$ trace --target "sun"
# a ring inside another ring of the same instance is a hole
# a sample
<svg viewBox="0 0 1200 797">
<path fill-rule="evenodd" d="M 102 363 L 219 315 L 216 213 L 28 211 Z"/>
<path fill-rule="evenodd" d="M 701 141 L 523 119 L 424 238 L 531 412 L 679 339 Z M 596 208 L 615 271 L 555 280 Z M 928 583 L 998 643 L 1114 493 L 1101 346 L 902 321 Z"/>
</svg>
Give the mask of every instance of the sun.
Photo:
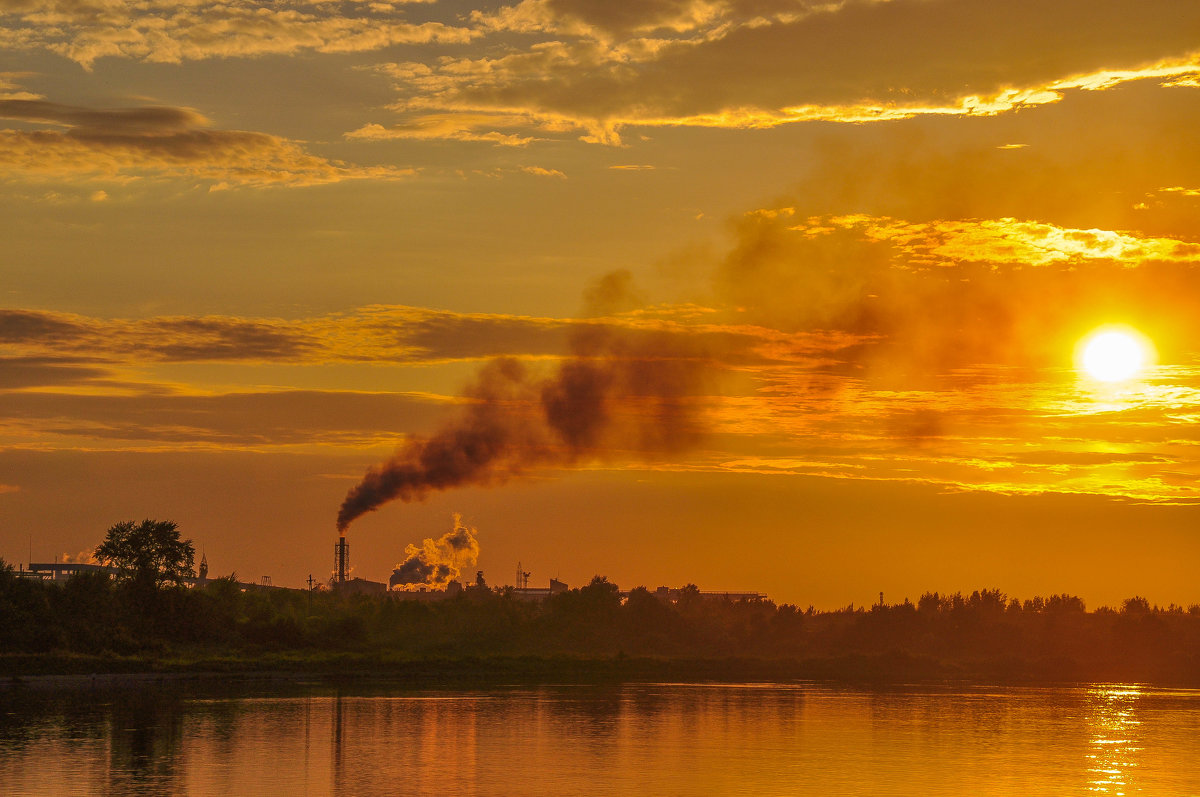
<svg viewBox="0 0 1200 797">
<path fill-rule="evenodd" d="M 1120 382 L 1136 377 L 1152 364 L 1154 353 L 1153 346 L 1148 339 L 1135 330 L 1126 327 L 1108 326 L 1096 330 L 1083 340 L 1077 350 L 1077 366 L 1093 379 L 1104 382 Z"/>
</svg>

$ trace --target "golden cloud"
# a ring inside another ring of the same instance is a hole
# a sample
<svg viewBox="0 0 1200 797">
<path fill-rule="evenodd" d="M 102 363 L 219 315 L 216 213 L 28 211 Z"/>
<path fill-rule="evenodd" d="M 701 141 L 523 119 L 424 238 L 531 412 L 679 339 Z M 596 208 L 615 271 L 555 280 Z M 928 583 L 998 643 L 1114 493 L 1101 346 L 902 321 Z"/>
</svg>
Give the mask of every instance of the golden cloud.
<svg viewBox="0 0 1200 797">
<path fill-rule="evenodd" d="M 547 177 L 566 180 L 567 176 L 564 172 L 554 169 L 549 169 L 538 166 L 520 166 L 522 172 L 535 176 L 543 177 Z"/>
<path fill-rule="evenodd" d="M 756 129 L 807 121 L 858 123 L 936 115 L 987 116 L 1060 101 L 1068 91 L 1096 91 L 1143 79 L 1174 87 L 1191 85 L 1200 73 L 1200 53 L 1186 31 L 1200 22 L 1200 11 L 1185 0 L 1170 0 L 1130 13 L 1128 4 L 1114 0 L 992 4 L 954 0 L 932 3 L 899 2 L 769 3 L 669 0 L 626 7 L 575 0 L 528 0 L 472 18 L 484 31 L 553 37 L 519 50 L 510 48 L 484 58 L 447 56 L 435 62 L 385 65 L 396 77 L 403 131 L 428 116 L 457 137 L 488 135 L 490 118 L 526 119 L 531 130 L 581 133 L 584 141 L 619 145 L 623 127 L 681 126 Z M 983 50 L 970 44 L 972 31 L 988 31 L 989 46 Z M 1054 52 L 1053 60 L 1034 56 Z"/>
<path fill-rule="evenodd" d="M 1114 262 L 1132 269 L 1151 262 L 1200 263 L 1200 244 L 1175 239 L 1140 236 L 1132 233 L 1098 229 L 1070 229 L 1046 223 L 1013 219 L 939 221 L 915 224 L 864 215 L 852 215 L 810 220 L 792 228 L 806 235 L 826 235 L 834 228 L 860 230 L 866 239 L 892 242 L 907 258 L 909 263 L 944 264 L 975 262 L 1021 266 L 1044 266 L 1091 261 Z"/>
<path fill-rule="evenodd" d="M 240 318 L 219 316 L 106 319 L 43 311 L 0 309 L 0 340 L 14 356 L 29 358 L 78 358 L 76 362 L 110 364 L 217 362 L 322 364 L 335 363 L 427 364 L 482 360 L 494 357 L 555 358 L 566 352 L 568 336 L 574 332 L 603 335 L 617 332 L 644 347 L 657 340 L 692 341 L 694 345 L 714 352 L 732 366 L 782 357 L 805 358 L 827 345 L 839 348 L 849 343 L 837 336 L 823 342 L 812 336 L 791 337 L 749 326 L 690 323 L 688 307 L 678 321 L 663 307 L 658 314 L 632 313 L 627 316 L 584 320 L 490 314 L 468 314 L 400 306 L 371 306 L 349 313 L 297 320 Z"/>
<path fill-rule="evenodd" d="M 297 142 L 260 132 L 212 129 L 202 115 L 192 109 L 155 106 L 107 109 L 94 109 L 26 99 L 0 99 L 0 119 L 47 126 L 51 129 L 0 129 L 0 163 L 9 179 L 32 180 L 101 180 L 123 182 L 152 178 L 182 179 L 206 183 L 213 189 L 236 187 L 307 186 L 356 179 L 403 179 L 416 173 L 411 169 L 354 166 L 309 153 Z"/>
<path fill-rule="evenodd" d="M 443 140 L 477 142 L 485 142 L 500 146 L 523 147 L 533 141 L 533 137 L 501 132 L 500 128 L 528 127 L 530 121 L 524 118 L 498 115 L 444 114 L 422 115 L 404 126 L 385 127 L 377 123 L 369 123 L 345 134 L 345 138 L 372 141 L 403 140 Z"/>
<path fill-rule="evenodd" d="M 580 319 L 462 313 L 401 306 L 372 306 L 341 314 L 293 320 L 207 316 L 106 319 L 42 311 L 0 310 L 0 338 L 12 356 L 93 358 L 117 362 L 437 363 L 505 356 L 553 358 L 565 352 L 567 337 L 581 330 L 613 330 L 632 338 L 666 336 L 698 343 L 728 366 L 754 368 L 782 362 L 824 372 L 866 368 L 859 376 L 909 372 L 914 382 L 981 365 L 1015 368 L 1069 367 L 1073 336 L 1118 314 L 1134 325 L 1144 324 L 1167 358 L 1185 355 L 1188 334 L 1200 331 L 1191 309 L 1179 298 L 1200 289 L 1200 243 L 1124 231 L 1069 228 L 1035 220 L 998 219 L 915 222 L 865 215 L 803 217 L 787 206 L 749 212 L 736 223 L 735 240 L 716 270 L 711 306 L 643 307 L 628 282 L 604 281 L 587 295 L 596 318 Z M 525 173 L 558 178 L 556 171 L 530 165 Z"/>
<path fill-rule="evenodd" d="M 11 0 L 0 5 L 0 44 L 10 49 L 45 49 L 76 61 L 88 69 L 100 57 L 115 57 L 165 63 L 221 57 L 250 57 L 271 54 L 288 54 L 306 50 L 327 53 L 361 52 L 401 44 L 459 43 L 471 40 L 473 34 L 465 28 L 433 22 L 414 24 L 398 20 L 394 4 L 298 2 L 257 2 L 253 0 L 143 0 L 134 4 L 109 0 L 31 2 Z"/>
<path fill-rule="evenodd" d="M 273 390 L 239 391 L 209 395 L 189 393 L 156 394 L 150 391 L 128 394 L 112 394 L 24 391 L 6 396 L 8 410 L 0 426 L 0 438 L 6 446 L 31 449 L 68 443 L 91 449 L 154 447 L 161 450 L 230 449 L 271 449 L 319 446 L 328 447 L 393 446 L 398 436 L 432 425 L 450 399 L 422 394 L 363 392 L 331 389 L 327 390 Z"/>
</svg>

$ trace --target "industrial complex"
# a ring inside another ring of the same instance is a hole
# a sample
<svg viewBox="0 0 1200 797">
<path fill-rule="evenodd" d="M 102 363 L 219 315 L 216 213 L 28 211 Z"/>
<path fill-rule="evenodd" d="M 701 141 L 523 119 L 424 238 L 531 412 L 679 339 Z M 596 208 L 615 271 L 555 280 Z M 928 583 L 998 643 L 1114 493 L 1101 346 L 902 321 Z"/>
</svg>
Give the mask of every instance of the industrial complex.
<svg viewBox="0 0 1200 797">
<path fill-rule="evenodd" d="M 352 594 L 387 594 L 399 600 L 432 601 L 442 600 L 465 594 L 493 591 L 486 581 L 482 570 L 476 572 L 474 581 L 466 584 L 456 579 L 450 580 L 444 588 L 421 587 L 402 589 L 396 578 L 398 570 L 388 584 L 349 576 L 349 545 L 344 535 L 335 543 L 334 558 L 334 574 L 329 585 L 334 589 Z M 530 587 L 529 580 L 531 573 L 524 571 L 519 561 L 516 570 L 515 586 L 497 588 L 517 599 L 526 600 L 542 600 L 570 589 L 568 584 L 555 578 L 550 579 L 547 587 Z M 707 599 L 720 599 L 732 601 L 760 601 L 768 599 L 764 593 L 752 592 L 714 591 L 694 590 L 697 596 Z M 659 599 L 668 603 L 677 603 L 688 591 L 685 587 L 674 588 L 660 586 L 651 592 Z M 621 597 L 627 597 L 628 591 L 620 591 Z"/>
<path fill-rule="evenodd" d="M 411 601 L 438 601 L 465 595 L 501 592 L 520 600 L 539 601 L 570 590 L 568 584 L 553 577 L 546 587 L 531 587 L 529 581 L 531 574 L 523 570 L 521 563 L 517 563 L 515 585 L 492 588 L 486 581 L 482 570 L 476 571 L 474 580 L 466 583 L 456 578 L 449 579 L 444 587 L 403 585 L 397 581 L 398 569 L 387 584 L 351 576 L 349 544 L 344 536 L 335 543 L 333 575 L 327 584 L 311 577 L 308 581 L 308 590 L 327 589 L 349 595 L 376 595 Z M 27 569 L 23 566 L 14 574 L 20 577 L 60 584 L 79 573 L 103 573 L 115 578 L 119 572 L 116 568 L 94 563 L 56 562 L 31 562 Z M 735 601 L 761 601 L 768 597 L 762 593 L 695 590 L 693 586 L 690 591 L 702 598 Z M 196 576 L 182 579 L 183 586 L 191 588 L 203 587 L 209 582 L 207 558 L 202 554 Z M 256 582 L 234 581 L 242 591 L 295 589 L 272 584 L 271 576 L 263 576 Z M 666 603 L 677 603 L 690 589 L 661 586 L 651 592 Z M 622 598 L 629 592 L 621 591 Z"/>
</svg>

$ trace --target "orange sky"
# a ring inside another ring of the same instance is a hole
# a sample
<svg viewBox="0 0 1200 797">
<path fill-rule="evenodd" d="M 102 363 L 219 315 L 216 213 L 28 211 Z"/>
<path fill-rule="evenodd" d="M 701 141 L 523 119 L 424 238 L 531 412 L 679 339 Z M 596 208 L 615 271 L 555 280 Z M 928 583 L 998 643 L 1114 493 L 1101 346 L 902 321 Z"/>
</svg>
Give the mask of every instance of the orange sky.
<svg viewBox="0 0 1200 797">
<path fill-rule="evenodd" d="M 599 572 L 625 587 L 665 584 L 765 591 L 778 600 L 827 607 L 994 586 L 1020 597 L 1069 590 L 1096 606 L 1141 593 L 1156 603 L 1195 603 L 1200 544 L 1200 155 L 1200 7 L 1190 0 L 1019 2 L 968 0 L 722 0 L 450 2 L 253 2 L 249 0 L 0 0 L 0 556 L 15 563 L 89 550 L 120 519 L 174 518 L 220 572 L 294 585 L 329 573 L 339 505 L 368 469 L 394 458 L 420 502 L 377 500 L 348 526 L 356 575 L 385 581 L 407 546 L 449 531 L 453 511 L 479 531 L 480 564 L 493 583 L 511 583 L 518 559 L 538 585 L 553 575 L 577 585 Z M 1157 361 L 1134 379 L 1105 385 L 1076 369 L 1075 347 L 1092 329 L 1127 324 L 1153 340 Z M 463 477 L 429 469 L 427 453 L 465 435 L 497 445 Z"/>
</svg>

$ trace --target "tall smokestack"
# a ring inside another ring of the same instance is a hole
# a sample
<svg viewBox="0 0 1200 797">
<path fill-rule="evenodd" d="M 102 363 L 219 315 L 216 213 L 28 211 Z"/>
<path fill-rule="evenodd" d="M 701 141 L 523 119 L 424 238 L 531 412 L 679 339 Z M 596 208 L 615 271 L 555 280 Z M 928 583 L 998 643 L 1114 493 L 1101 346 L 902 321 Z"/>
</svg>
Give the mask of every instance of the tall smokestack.
<svg viewBox="0 0 1200 797">
<path fill-rule="evenodd" d="M 335 546 L 335 562 L 334 573 L 335 585 L 341 585 L 346 583 L 349 569 L 349 553 L 348 544 L 345 536 L 341 536 Z"/>
</svg>

